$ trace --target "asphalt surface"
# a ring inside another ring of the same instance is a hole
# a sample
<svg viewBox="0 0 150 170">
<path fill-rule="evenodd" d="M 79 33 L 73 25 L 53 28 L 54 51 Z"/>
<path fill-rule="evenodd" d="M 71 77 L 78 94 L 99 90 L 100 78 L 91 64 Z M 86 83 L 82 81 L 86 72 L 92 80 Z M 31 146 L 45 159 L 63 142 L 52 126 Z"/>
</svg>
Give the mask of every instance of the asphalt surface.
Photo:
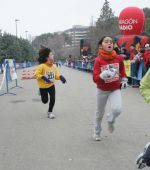
<svg viewBox="0 0 150 170">
<path fill-rule="evenodd" d="M 103 127 L 102 134 L 103 140 L 99 142 L 93 141 L 93 123 L 96 106 L 96 86 L 92 80 L 92 74 L 69 68 L 62 67 L 58 70 L 67 78 L 67 84 L 63 84 L 59 81 L 56 82 L 56 103 L 54 108 L 54 112 L 56 115 L 56 119 L 52 120 L 47 118 L 47 114 L 48 104 L 45 105 L 41 103 L 37 84 L 35 80 L 21 80 L 22 69 L 18 71 L 19 80 L 18 81 L 18 85 L 24 88 L 15 87 L 9 91 L 13 93 L 16 93 L 16 95 L 7 94 L 0 97 L 0 170 L 136 170 L 135 161 L 138 154 L 143 151 L 145 144 L 150 141 L 150 106 L 146 104 L 143 98 L 139 93 L 139 89 L 130 87 L 122 91 L 123 107 L 123 111 L 116 121 L 114 134 L 110 134 L 107 129 L 106 115 L 104 116 L 102 126 Z M 109 111 L 109 102 L 106 111 Z"/>
</svg>

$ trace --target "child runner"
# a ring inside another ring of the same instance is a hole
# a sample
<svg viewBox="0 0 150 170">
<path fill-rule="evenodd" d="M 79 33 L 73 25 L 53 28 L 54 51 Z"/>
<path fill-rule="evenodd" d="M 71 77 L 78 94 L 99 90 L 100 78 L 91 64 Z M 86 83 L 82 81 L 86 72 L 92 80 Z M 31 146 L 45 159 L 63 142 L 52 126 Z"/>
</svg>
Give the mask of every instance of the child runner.
<svg viewBox="0 0 150 170">
<path fill-rule="evenodd" d="M 53 108 L 55 103 L 55 80 L 60 80 L 63 82 L 61 83 L 66 83 L 66 79 L 61 75 L 60 75 L 56 66 L 56 65 L 53 64 L 54 61 L 53 54 L 52 54 L 50 49 L 42 46 L 42 47 L 39 51 L 39 55 L 38 62 L 39 60 L 39 65 L 36 70 L 35 73 L 35 77 L 37 80 L 41 97 L 41 100 L 45 105 L 48 101 L 48 94 L 50 99 L 49 104 L 49 106 L 47 114 L 48 114 L 48 118 L 53 119 L 55 118 L 55 116 L 53 112 Z"/>
<path fill-rule="evenodd" d="M 116 54 L 116 53 L 113 49 L 113 42 L 112 38 L 108 36 L 104 36 L 99 42 L 98 44 L 99 50 L 98 56 L 95 60 L 93 72 L 93 79 L 94 81 L 97 85 L 97 106 L 95 118 L 94 137 L 95 141 L 99 141 L 102 139 L 101 138 L 100 134 L 102 129 L 101 126 L 102 119 L 105 111 L 105 107 L 108 99 L 110 101 L 111 111 L 111 113 L 107 115 L 108 127 L 109 132 L 112 133 L 114 130 L 114 125 L 116 117 L 121 113 L 122 106 L 121 99 L 121 94 L 120 87 L 125 88 L 127 85 L 127 80 L 124 66 L 122 58 Z"/>
<path fill-rule="evenodd" d="M 150 104 L 150 68 L 140 82 L 140 92 L 141 94 L 144 98 L 147 103 Z M 140 169 L 141 169 L 147 166 L 150 167 L 150 142 L 146 144 L 143 152 L 137 157 L 136 164 L 139 170 Z"/>
<path fill-rule="evenodd" d="M 142 79 L 141 78 L 140 85 L 140 92 L 141 94 L 144 98 L 147 103 L 150 104 L 150 68 Z"/>
</svg>

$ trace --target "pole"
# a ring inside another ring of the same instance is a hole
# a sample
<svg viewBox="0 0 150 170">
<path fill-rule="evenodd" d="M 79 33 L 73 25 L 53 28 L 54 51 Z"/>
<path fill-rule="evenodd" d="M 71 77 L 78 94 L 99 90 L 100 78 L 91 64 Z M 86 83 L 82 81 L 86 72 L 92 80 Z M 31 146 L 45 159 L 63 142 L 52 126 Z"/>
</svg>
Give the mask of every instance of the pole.
<svg viewBox="0 0 150 170">
<path fill-rule="evenodd" d="M 16 32 L 16 40 L 17 38 L 17 22 L 20 20 L 16 19 L 15 20 Z"/>
<path fill-rule="evenodd" d="M 16 43 L 17 41 L 17 22 L 20 20 L 16 19 L 15 18 L 15 22 L 16 32 Z M 20 86 L 18 86 L 18 82 L 16 78 L 15 83 L 16 81 L 16 86 L 12 87 L 12 88 L 16 87 L 23 88 Z M 13 61 L 15 69 L 16 71 L 16 65 L 15 61 Z"/>
</svg>

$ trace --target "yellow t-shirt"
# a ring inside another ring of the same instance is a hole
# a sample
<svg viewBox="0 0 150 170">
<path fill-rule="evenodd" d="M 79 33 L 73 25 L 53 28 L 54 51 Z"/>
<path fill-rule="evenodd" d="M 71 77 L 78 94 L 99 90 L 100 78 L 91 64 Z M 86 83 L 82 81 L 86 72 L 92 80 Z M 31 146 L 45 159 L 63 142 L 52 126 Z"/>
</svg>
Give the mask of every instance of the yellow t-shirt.
<svg viewBox="0 0 150 170">
<path fill-rule="evenodd" d="M 52 66 L 46 65 L 48 64 L 42 63 L 44 64 L 40 64 L 35 71 L 35 77 L 37 80 L 37 81 L 39 88 L 48 88 L 54 85 L 55 81 L 56 80 L 60 80 L 60 75 L 58 70 L 56 66 L 56 65 L 53 64 Z M 52 82 L 50 83 L 45 82 L 42 78 L 41 80 L 41 77 L 44 76 L 50 80 Z"/>
</svg>

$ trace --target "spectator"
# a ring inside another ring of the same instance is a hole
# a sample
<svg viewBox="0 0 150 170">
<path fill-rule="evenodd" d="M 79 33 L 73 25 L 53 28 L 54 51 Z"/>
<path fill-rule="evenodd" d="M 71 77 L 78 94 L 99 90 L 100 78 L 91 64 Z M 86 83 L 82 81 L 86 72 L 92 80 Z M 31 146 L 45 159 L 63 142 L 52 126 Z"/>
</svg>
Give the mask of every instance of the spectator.
<svg viewBox="0 0 150 170">
<path fill-rule="evenodd" d="M 118 55 L 119 53 L 120 55 L 120 51 L 118 47 L 115 47 L 114 49 Z"/>
<path fill-rule="evenodd" d="M 126 48 L 124 47 L 122 47 L 119 55 L 120 55 L 123 60 L 128 60 L 130 58 L 130 54 L 128 53 Z"/>
<path fill-rule="evenodd" d="M 138 54 L 135 54 L 133 60 L 131 60 L 131 63 L 134 63 L 134 75 L 136 79 L 138 76 L 138 72 L 141 61 L 143 61 L 143 59 L 144 49 L 138 49 L 140 50 L 136 53 Z"/>
<path fill-rule="evenodd" d="M 135 45 L 133 44 L 131 44 L 129 54 L 130 52 L 130 56 L 129 59 L 132 60 L 133 60 L 135 54 L 137 54 L 137 50 L 135 49 Z"/>
<path fill-rule="evenodd" d="M 147 71 L 150 67 L 150 44 L 146 44 L 145 47 L 145 51 L 143 55 L 144 60 L 145 72 L 147 72 Z"/>
</svg>

